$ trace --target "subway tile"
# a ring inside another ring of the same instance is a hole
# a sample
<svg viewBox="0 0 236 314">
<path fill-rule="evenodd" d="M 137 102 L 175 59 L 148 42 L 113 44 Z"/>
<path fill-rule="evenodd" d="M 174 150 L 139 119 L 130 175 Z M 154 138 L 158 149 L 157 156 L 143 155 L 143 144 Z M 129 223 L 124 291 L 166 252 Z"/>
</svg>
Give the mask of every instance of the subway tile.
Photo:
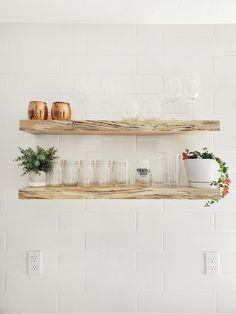
<svg viewBox="0 0 236 314">
<path fill-rule="evenodd" d="M 81 55 L 86 54 L 86 40 L 88 28 L 88 26 L 79 24 L 74 24 L 70 23 L 68 24 L 60 24 L 59 35 L 59 48 L 57 52 L 60 55 Z"/>
<path fill-rule="evenodd" d="M 7 251 L 20 251 L 24 250 L 28 251 L 33 250 L 42 250 L 56 249 L 54 248 L 61 249 L 72 249 L 83 251 L 85 247 L 85 234 L 80 232 L 63 232 L 58 233 L 50 232 L 25 232 L 11 232 L 7 233 Z"/>
<path fill-rule="evenodd" d="M 216 298 L 216 308 L 218 313 L 235 313 L 236 309 L 235 301 L 236 297 L 236 293 L 234 292 L 225 292 L 223 293 L 217 293 Z"/>
<path fill-rule="evenodd" d="M 0 253 L 0 271 L 5 272 L 17 274 L 26 274 L 27 272 L 27 252 L 20 251 L 18 252 L 4 252 Z M 48 250 L 43 250 L 42 260 L 43 262 L 43 272 L 44 276 L 56 273 L 58 269 L 58 253 L 56 249 L 55 248 L 51 248 Z"/>
<path fill-rule="evenodd" d="M 107 25 L 98 25 L 94 26 L 91 26 L 88 31 L 87 38 L 87 50 L 89 54 L 94 54 L 115 55 L 131 55 L 135 54 L 136 50 L 136 30 L 135 25 L 110 25 L 108 28 Z"/>
<path fill-rule="evenodd" d="M 134 213 L 91 213 L 93 212 L 87 213 L 79 213 L 75 210 L 76 211 L 72 211 L 64 211 L 59 213 L 59 230 L 65 231 L 69 231 L 78 230 L 84 232 L 84 231 L 93 232 L 122 232 L 135 231 L 135 217 Z"/>
<path fill-rule="evenodd" d="M 90 199 L 88 200 L 87 201 L 87 210 L 95 212 L 94 211 L 98 212 L 103 211 L 116 212 L 116 211 L 120 212 L 141 211 L 154 211 L 152 210 L 162 211 L 163 207 L 163 201 L 161 200 L 116 200 L 115 202 L 112 200 L 94 200 Z"/>
<path fill-rule="evenodd" d="M 178 291 L 176 292 L 185 291 L 214 292 L 218 292 L 235 291 L 236 287 L 236 274 L 222 274 L 218 276 L 208 276 L 204 273 L 188 272 L 165 272 L 165 287 L 166 291 Z"/>
<path fill-rule="evenodd" d="M 218 151 L 232 152 L 236 151 L 236 143 L 234 140 L 236 132 L 232 133 L 226 132 L 228 133 L 224 133 L 216 134 L 214 136 L 215 150 Z"/>
<path fill-rule="evenodd" d="M 198 249 L 203 251 L 212 250 L 236 250 L 236 233 L 234 232 L 227 233 L 221 232 L 178 232 L 180 233 L 174 232 L 168 232 L 164 234 L 164 246 L 167 251 L 172 251 L 177 249 L 180 250 L 185 250 L 194 248 L 196 250 Z"/>
<path fill-rule="evenodd" d="M 59 253 L 59 272 L 66 272 L 76 268 L 78 271 L 85 272 L 99 272 L 97 273 L 104 272 L 102 273 L 109 272 L 133 272 L 135 269 L 136 260 L 134 252 L 116 252 L 112 251 L 92 252 L 83 253 L 76 251 L 61 250 Z M 0 269 L 1 272 L 1 266 Z"/>
<path fill-rule="evenodd" d="M 235 101 L 236 103 L 236 95 L 235 97 L 234 93 L 227 93 L 221 92 L 223 93 L 215 93 L 214 98 L 214 111 L 217 113 L 228 113 L 228 114 L 236 112 Z"/>
<path fill-rule="evenodd" d="M 3 24 L 1 25 L 0 34 L 0 52 L 2 55 L 7 53 L 7 45 L 8 47 L 7 40 L 8 26 L 7 24 Z"/>
<path fill-rule="evenodd" d="M 204 207 L 205 201 L 206 200 L 164 200 L 164 209 L 165 211 L 176 212 L 176 211 L 181 212 L 189 212 L 189 211 L 194 212 L 205 211 L 203 212 L 209 211 L 213 211 L 213 207 L 207 208 Z"/>
<path fill-rule="evenodd" d="M 214 52 L 214 42 L 213 37 L 208 36 L 210 37 L 199 35 L 201 36 L 194 36 L 189 34 L 186 36 L 175 36 L 167 37 L 169 36 L 164 37 L 164 54 L 168 56 L 176 56 L 180 57 L 187 56 L 198 56 L 196 57 L 202 56 L 206 58 L 206 56 L 212 56 Z"/>
<path fill-rule="evenodd" d="M 212 58 L 204 55 L 203 57 L 197 56 L 189 56 L 191 57 L 186 56 L 184 57 L 181 52 L 181 56 L 176 56 L 174 58 L 167 56 L 163 57 L 157 56 L 137 56 L 137 74 L 158 74 L 165 73 L 175 75 L 183 75 L 191 73 L 197 72 L 201 74 L 212 74 Z"/>
<path fill-rule="evenodd" d="M 222 212 L 220 213 L 216 213 L 215 220 L 216 231 L 236 231 L 236 213 L 232 213 Z"/>
<path fill-rule="evenodd" d="M 136 136 L 129 136 L 125 137 L 119 136 L 114 137 L 110 136 L 92 136 L 86 135 L 78 137 L 76 139 L 72 136 L 68 137 L 67 135 L 62 135 L 60 138 L 60 148 L 63 148 L 63 150 L 71 151 L 71 150 L 83 152 L 104 152 L 113 150 L 119 152 L 123 151 L 124 152 L 135 152 L 136 148 Z"/>
<path fill-rule="evenodd" d="M 16 54 L 12 55 L 1 56 L 0 61 L 0 73 L 19 74 L 43 74 L 47 73 L 50 74 L 59 72 L 59 60 L 57 56 L 53 56 L 31 55 L 29 56 Z"/>
<path fill-rule="evenodd" d="M 122 232 L 124 233 L 118 232 L 101 232 L 103 233 L 94 232 L 92 233 L 87 233 L 86 238 L 87 242 L 86 245 L 88 251 L 93 250 L 100 250 L 100 251 L 104 250 L 121 251 L 125 250 L 128 251 L 148 251 L 153 250 L 162 251 L 162 232 Z"/>
<path fill-rule="evenodd" d="M 11 189 L 7 194 L 7 209 L 10 211 L 18 210 L 19 211 L 31 211 L 35 210 L 41 212 L 39 211 L 50 210 L 69 210 L 84 211 L 85 209 L 85 205 L 86 201 L 84 200 L 31 200 L 23 201 L 18 199 L 18 196 L 16 195 L 16 191 Z"/>
<path fill-rule="evenodd" d="M 19 292 L 21 293 L 16 293 L 0 294 L 0 298 L 1 310 L 3 312 L 18 312 L 16 313 L 23 312 L 28 313 L 32 312 L 45 313 L 51 313 L 56 312 L 57 302 L 56 294 L 48 293 L 44 293 L 44 292 L 39 294 L 30 292 L 25 293 Z"/>
<path fill-rule="evenodd" d="M 6 193 L 3 191 L 1 191 L 0 194 L 0 214 L 6 210 Z M 0 155 L 1 157 L 1 153 Z"/>
<path fill-rule="evenodd" d="M 215 25 L 214 26 L 214 34 L 216 38 L 220 41 L 222 38 L 223 37 L 231 37 L 232 41 L 236 35 L 236 25 L 234 24 L 217 24 Z"/>
<path fill-rule="evenodd" d="M 163 26 L 161 25 L 137 25 L 137 33 L 136 37 L 137 43 L 136 53 L 139 55 L 157 55 L 161 56 L 162 54 L 162 32 Z"/>
<path fill-rule="evenodd" d="M 154 273 L 152 272 L 171 271 L 191 271 L 204 272 L 204 253 L 200 251 L 196 251 L 191 251 L 190 255 L 188 251 L 182 251 L 158 252 L 152 251 L 154 252 L 139 252 L 137 256 L 137 271 L 143 272 L 147 272 Z"/>
<path fill-rule="evenodd" d="M 13 24 L 8 26 L 8 45 L 9 45 L 8 49 L 10 54 L 15 54 L 17 50 L 17 54 L 37 55 L 44 54 L 44 55 L 55 54 L 59 51 L 59 24 L 50 24 L 30 23 L 30 28 L 28 23 L 23 23 L 19 24 Z"/>
<path fill-rule="evenodd" d="M 180 153 L 187 148 L 196 150 L 197 149 L 202 149 L 202 147 L 207 147 L 212 150 L 212 135 L 205 135 L 204 137 L 201 135 L 193 135 L 189 136 L 185 135 L 176 135 L 169 137 L 163 136 L 159 136 L 156 138 L 149 137 L 145 137 L 137 136 L 137 152 L 143 152 L 148 151 L 154 153 L 167 152 L 171 152 Z"/>
<path fill-rule="evenodd" d="M 213 214 L 209 213 L 179 213 L 181 212 L 175 213 L 146 213 L 142 212 L 138 213 L 137 220 L 137 227 L 139 231 L 173 231 L 177 230 L 184 231 L 195 231 L 199 230 L 208 231 L 213 231 L 214 225 L 214 218 Z"/>
<path fill-rule="evenodd" d="M 53 210 L 42 210 L 42 208 L 38 210 L 33 209 L 27 210 L 17 210 L 19 209 L 9 211 L 1 212 L 0 215 L 0 231 L 13 232 L 19 232 L 23 229 L 26 233 L 31 231 L 34 232 L 46 231 L 57 232 L 57 211 Z"/>
<path fill-rule="evenodd" d="M 83 273 L 79 273 L 73 270 L 71 270 L 64 273 L 60 273 L 44 274 L 44 273 L 39 276 L 29 276 L 28 274 L 10 273 L 6 273 L 6 293 L 28 293 L 32 291 L 39 293 L 39 294 L 48 292 L 49 293 L 53 293 L 67 291 L 71 290 L 76 291 L 83 291 L 85 286 L 85 277 Z"/>
<path fill-rule="evenodd" d="M 74 312 L 95 312 L 108 313 L 114 312 L 118 313 L 131 312 L 136 312 L 136 293 L 128 292 L 122 292 L 116 293 L 96 291 L 97 292 L 79 293 L 71 291 L 59 295 L 58 311 L 63 313 Z"/>
<path fill-rule="evenodd" d="M 230 72 L 230 75 L 234 75 L 236 72 L 236 56 L 231 55 L 233 56 L 226 55 L 228 56 L 215 56 L 214 59 L 214 71 L 216 75 L 218 75 L 227 76 Z M 235 45 L 235 53 L 236 51 L 236 43 Z"/>
<path fill-rule="evenodd" d="M 140 312 L 170 313 L 189 313 L 193 312 L 202 313 L 211 313 L 215 312 L 215 298 L 214 293 L 203 293 L 177 292 L 169 293 L 171 292 L 155 293 L 146 293 L 144 292 L 139 294 L 138 307 Z"/>
<path fill-rule="evenodd" d="M 162 26 L 163 32 L 164 37 L 169 38 L 174 38 L 178 37 L 179 38 L 183 37 L 186 38 L 201 38 L 208 37 L 206 38 L 212 37 L 213 33 L 213 26 L 209 24 L 188 24 L 186 28 L 186 24 L 167 24 Z"/>
<path fill-rule="evenodd" d="M 236 252 L 220 252 L 220 272 L 223 273 L 236 273 Z"/>
<path fill-rule="evenodd" d="M 136 58 L 133 56 L 89 56 L 87 60 L 88 64 L 88 73 L 91 74 L 113 74 L 117 75 L 118 74 L 135 74 L 136 72 Z"/>
<path fill-rule="evenodd" d="M 96 272 L 88 272 L 86 275 L 86 286 L 89 291 L 109 291 L 119 291 L 123 292 L 125 291 L 129 292 L 136 291 L 161 291 L 163 288 L 163 275 L 161 272 L 157 273 L 143 272 L 109 272 L 105 271 L 104 273 L 95 271 Z"/>
</svg>

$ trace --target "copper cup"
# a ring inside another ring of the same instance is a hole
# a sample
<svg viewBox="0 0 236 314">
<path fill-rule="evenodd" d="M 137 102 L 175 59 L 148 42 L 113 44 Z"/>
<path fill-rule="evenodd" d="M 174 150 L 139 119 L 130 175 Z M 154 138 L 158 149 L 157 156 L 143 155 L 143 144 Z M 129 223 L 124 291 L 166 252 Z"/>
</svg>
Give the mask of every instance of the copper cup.
<svg viewBox="0 0 236 314">
<path fill-rule="evenodd" d="M 28 108 L 28 118 L 34 120 L 47 120 L 48 116 L 48 109 L 47 104 L 46 102 L 38 101 L 30 101 Z"/>
<path fill-rule="evenodd" d="M 69 103 L 63 102 L 53 102 L 51 110 L 51 116 L 53 120 L 71 120 L 71 108 Z"/>
</svg>

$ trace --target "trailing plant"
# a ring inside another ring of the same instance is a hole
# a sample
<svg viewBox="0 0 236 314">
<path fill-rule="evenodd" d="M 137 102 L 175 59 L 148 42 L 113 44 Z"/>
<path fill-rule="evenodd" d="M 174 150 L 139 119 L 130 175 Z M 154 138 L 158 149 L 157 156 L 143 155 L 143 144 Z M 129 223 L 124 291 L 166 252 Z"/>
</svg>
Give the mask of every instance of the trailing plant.
<svg viewBox="0 0 236 314">
<path fill-rule="evenodd" d="M 220 189 L 221 193 L 221 198 L 224 198 L 229 192 L 229 186 L 231 182 L 228 172 L 228 167 L 224 161 L 218 157 L 213 153 L 208 152 L 208 148 L 203 148 L 203 152 L 195 151 L 191 151 L 187 148 L 182 154 L 182 158 L 183 160 L 190 159 L 212 159 L 216 161 L 218 165 L 218 169 L 219 175 L 218 179 L 211 182 L 211 185 L 215 187 Z M 216 202 L 218 202 L 218 199 L 213 199 L 206 202 L 205 207 L 208 207 Z"/>
<path fill-rule="evenodd" d="M 20 156 L 19 156 L 14 160 L 19 164 L 17 165 L 23 168 L 23 174 L 21 175 L 25 175 L 32 171 L 38 174 L 40 170 L 41 171 L 48 172 L 52 169 L 53 161 L 57 159 L 59 157 L 56 155 L 57 151 L 58 150 L 53 147 L 48 148 L 50 149 L 45 149 L 39 146 L 37 146 L 35 151 L 29 147 L 25 149 L 20 147 L 19 148 L 20 152 Z"/>
</svg>

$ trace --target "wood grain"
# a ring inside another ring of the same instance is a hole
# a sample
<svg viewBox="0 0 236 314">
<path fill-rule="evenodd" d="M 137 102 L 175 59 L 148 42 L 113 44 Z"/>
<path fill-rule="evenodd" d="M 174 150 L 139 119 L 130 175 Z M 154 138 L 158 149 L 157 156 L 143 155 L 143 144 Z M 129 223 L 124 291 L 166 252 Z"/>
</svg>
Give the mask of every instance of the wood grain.
<svg viewBox="0 0 236 314">
<path fill-rule="evenodd" d="M 153 186 L 145 188 L 141 187 L 132 186 L 124 187 L 94 187 L 84 188 L 76 186 L 73 187 L 63 186 L 54 187 L 50 186 L 45 187 L 26 187 L 19 190 L 19 199 L 187 199 L 191 200 L 200 199 L 220 199 L 220 190 L 213 188 L 193 188 L 182 186 L 184 187 L 167 187 Z"/>
<path fill-rule="evenodd" d="M 171 121 L 164 120 L 134 121 L 119 121 L 97 120 L 64 121 L 54 120 L 20 120 L 20 130 L 34 134 L 64 134 L 99 135 L 149 135 L 186 133 L 208 131 L 220 131 L 220 121 L 216 120 L 169 120 Z"/>
</svg>

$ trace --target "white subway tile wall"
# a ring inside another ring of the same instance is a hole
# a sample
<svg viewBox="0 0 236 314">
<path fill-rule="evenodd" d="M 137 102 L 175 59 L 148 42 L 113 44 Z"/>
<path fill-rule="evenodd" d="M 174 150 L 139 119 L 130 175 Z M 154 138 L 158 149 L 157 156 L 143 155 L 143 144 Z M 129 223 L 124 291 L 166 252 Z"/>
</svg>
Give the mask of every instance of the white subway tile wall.
<svg viewBox="0 0 236 314">
<path fill-rule="evenodd" d="M 225 159 L 231 168 L 232 178 L 236 178 L 236 126 L 235 122 L 236 106 L 235 86 L 236 68 L 236 34 L 234 25 L 102 25 L 56 24 L 2 24 L 0 28 L 0 97 L 1 101 L 0 120 L 0 298 L 0 312 L 34 313 L 107 312 L 206 313 L 227 312 L 236 313 L 236 186 L 232 185 L 233 192 L 227 198 L 211 208 L 203 208 L 204 201 L 120 200 L 23 201 L 17 199 L 17 188 L 27 184 L 27 178 L 21 178 L 19 170 L 12 161 L 17 156 L 17 147 L 31 145 L 56 146 L 64 158 L 80 159 L 127 158 L 133 164 L 137 156 L 149 156 L 154 162 L 159 152 L 180 152 L 186 147 L 197 149 L 207 146 Z M 61 136 L 34 136 L 18 132 L 18 120 L 27 118 L 27 105 L 30 100 L 37 99 L 47 101 L 49 105 L 56 100 L 68 100 L 71 104 L 75 119 L 81 117 L 106 118 L 110 116 L 119 119 L 122 114 L 122 104 L 136 98 L 142 103 L 161 94 L 163 74 L 183 75 L 197 71 L 202 75 L 203 87 L 201 98 L 194 106 L 195 118 L 221 118 L 222 130 L 219 134 L 205 134 L 190 136 L 157 137 Z M 80 104 L 76 96 L 76 85 L 80 86 L 85 81 L 89 82 L 90 90 L 96 92 L 109 81 L 113 81 L 119 102 L 105 103 L 96 98 L 87 105 Z M 27 250 L 41 250 L 43 254 L 43 274 L 38 276 L 28 276 L 27 271 Z M 220 258 L 220 275 L 208 278 L 204 273 L 204 252 L 206 251 L 218 250 Z"/>
</svg>

